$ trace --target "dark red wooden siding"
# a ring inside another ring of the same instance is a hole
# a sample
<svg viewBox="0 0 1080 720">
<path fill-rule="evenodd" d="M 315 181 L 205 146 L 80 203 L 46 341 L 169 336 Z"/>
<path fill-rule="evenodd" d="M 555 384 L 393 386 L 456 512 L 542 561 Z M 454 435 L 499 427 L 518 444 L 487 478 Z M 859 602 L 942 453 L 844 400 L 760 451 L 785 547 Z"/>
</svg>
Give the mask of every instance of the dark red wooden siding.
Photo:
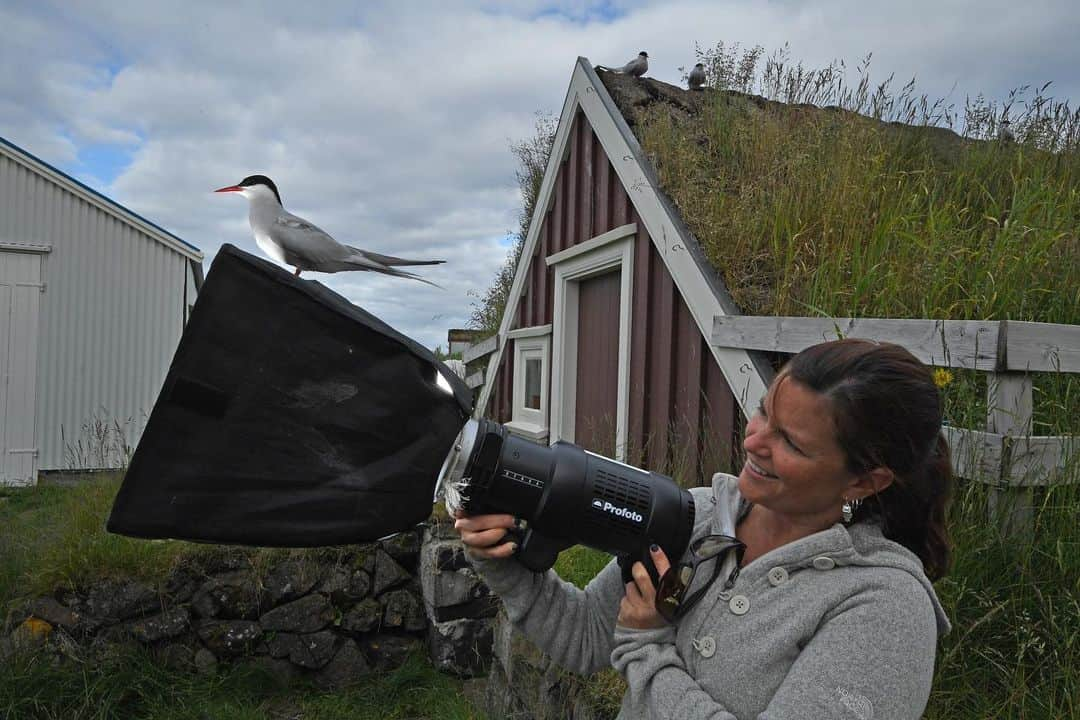
<svg viewBox="0 0 1080 720">
<path fill-rule="evenodd" d="M 628 461 L 661 472 L 676 473 L 691 484 L 707 481 L 710 472 L 729 468 L 734 434 L 739 415 L 735 401 L 713 358 L 705 340 L 650 239 L 610 161 L 580 110 L 570 130 L 569 149 L 555 181 L 552 202 L 544 215 L 539 240 L 532 256 L 527 279 L 513 328 L 551 324 L 553 309 L 553 272 L 543 260 L 550 255 L 625 224 L 636 223 L 631 333 Z M 512 405 L 513 341 L 507 341 L 489 409 L 490 416 L 503 423 L 511 419 Z M 615 366 L 606 372 L 617 373 Z"/>
</svg>

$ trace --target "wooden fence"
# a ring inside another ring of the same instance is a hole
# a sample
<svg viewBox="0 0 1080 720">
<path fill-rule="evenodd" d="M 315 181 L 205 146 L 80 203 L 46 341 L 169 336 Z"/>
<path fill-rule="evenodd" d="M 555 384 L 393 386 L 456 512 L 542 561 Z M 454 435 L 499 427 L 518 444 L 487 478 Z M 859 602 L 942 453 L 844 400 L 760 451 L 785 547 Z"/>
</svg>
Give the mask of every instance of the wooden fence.
<svg viewBox="0 0 1080 720">
<path fill-rule="evenodd" d="M 474 361 L 491 354 L 497 350 L 499 346 L 499 338 L 497 334 L 482 341 L 471 345 L 464 350 L 462 355 L 462 359 L 466 367 Z M 485 376 L 483 370 L 479 370 L 465 377 L 466 384 L 473 390 L 483 385 Z"/>
<path fill-rule="evenodd" d="M 1080 326 L 1034 322 L 824 318 L 756 316 L 716 316 L 711 341 L 716 346 L 788 353 L 795 353 L 820 342 L 847 336 L 901 344 L 926 364 L 946 368 L 973 369 L 987 373 L 987 414 L 985 430 L 945 427 L 957 475 L 992 485 L 990 514 L 1000 519 L 1007 534 L 1025 532 L 1031 525 L 1033 514 L 1032 487 L 1077 480 L 1080 470 L 1069 465 L 1078 462 L 1080 436 L 1032 436 L 1033 407 L 1032 376 L 1035 372 L 1080 373 Z"/>
</svg>

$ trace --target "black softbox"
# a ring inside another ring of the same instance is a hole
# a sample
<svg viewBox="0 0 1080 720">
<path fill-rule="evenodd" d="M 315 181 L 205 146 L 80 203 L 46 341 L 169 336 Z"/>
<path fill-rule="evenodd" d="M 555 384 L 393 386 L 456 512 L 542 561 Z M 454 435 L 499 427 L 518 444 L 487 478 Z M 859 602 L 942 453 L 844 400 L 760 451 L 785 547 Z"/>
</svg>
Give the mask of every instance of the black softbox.
<svg viewBox="0 0 1080 720">
<path fill-rule="evenodd" d="M 110 515 L 107 530 L 124 535 L 250 545 L 297 547 L 334 545 L 371 541 L 412 527 L 430 515 L 437 476 L 453 441 L 472 412 L 469 388 L 426 349 L 317 282 L 305 280 L 228 244 L 215 257 Z M 401 284 L 400 299 L 406 303 L 411 287 Z"/>
</svg>

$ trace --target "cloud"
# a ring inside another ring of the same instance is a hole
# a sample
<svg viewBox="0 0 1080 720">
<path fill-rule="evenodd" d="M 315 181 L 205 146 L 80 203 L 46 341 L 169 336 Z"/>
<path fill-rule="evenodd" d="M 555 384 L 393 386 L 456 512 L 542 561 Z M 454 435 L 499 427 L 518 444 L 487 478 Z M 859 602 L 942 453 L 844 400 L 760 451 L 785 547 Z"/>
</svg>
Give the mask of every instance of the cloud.
<svg viewBox="0 0 1080 720">
<path fill-rule="evenodd" d="M 276 179 L 287 207 L 351 245 L 402 256 L 446 258 L 446 265 L 418 270 L 446 290 L 368 273 L 312 275 L 427 346 L 446 343 L 446 329 L 466 324 L 473 292 L 483 292 L 506 256 L 505 235 L 515 227 L 520 204 L 509 145 L 532 134 L 535 110 L 559 111 L 576 56 L 604 64 L 619 65 L 646 48 L 653 57 L 651 75 L 674 83 L 694 60 L 694 43 L 709 46 L 720 40 L 775 49 L 790 41 L 792 57 L 820 67 L 836 57 L 852 63 L 873 50 L 873 76 L 917 77 L 930 96 L 983 92 L 999 98 L 1018 84 L 1054 79 L 1059 97 L 1080 94 L 1080 58 L 1070 35 L 1078 14 L 1070 4 L 952 3 L 662 2 L 386 2 L 270 3 L 238 0 L 232 2 L 63 4 L 5 3 L 0 12 L 6 42 L 0 48 L 0 134 L 81 177 L 106 179 L 104 192 L 212 254 L 226 241 L 257 253 L 247 228 L 245 202 L 209 191 L 258 171 Z M 128 163 L 105 169 L 81 164 L 96 154 Z"/>
</svg>

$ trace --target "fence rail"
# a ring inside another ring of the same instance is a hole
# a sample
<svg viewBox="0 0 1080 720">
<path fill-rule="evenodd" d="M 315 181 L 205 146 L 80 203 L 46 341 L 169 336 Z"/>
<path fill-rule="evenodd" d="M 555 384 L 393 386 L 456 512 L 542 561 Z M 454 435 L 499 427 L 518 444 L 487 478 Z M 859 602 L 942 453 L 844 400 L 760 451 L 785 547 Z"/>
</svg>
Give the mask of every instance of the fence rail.
<svg viewBox="0 0 1080 720">
<path fill-rule="evenodd" d="M 462 354 L 462 360 L 467 365 L 475 360 L 495 352 L 498 348 L 498 335 L 494 335 L 478 343 L 472 344 L 465 349 Z"/>
<path fill-rule="evenodd" d="M 1016 487 L 1046 486 L 1070 480 L 1065 473 L 1070 458 L 1080 451 L 1080 439 L 1068 436 L 1011 436 L 963 428 L 945 427 L 944 431 L 951 449 L 954 470 L 962 477 L 983 480 Z"/>
<path fill-rule="evenodd" d="M 715 316 L 712 337 L 713 345 L 754 350 L 795 353 L 815 344 L 840 337 L 851 337 L 892 342 L 904 346 L 924 363 L 936 366 L 995 372 L 1016 371 L 1043 372 L 1080 372 L 1080 326 L 1018 321 L 996 321 L 748 316 Z"/>
<path fill-rule="evenodd" d="M 745 316 L 715 316 L 711 344 L 727 348 L 795 353 L 818 343 L 845 336 L 900 344 L 926 364 L 942 367 L 972 369 L 988 373 L 986 430 L 945 427 L 945 433 L 950 445 L 954 470 L 960 476 L 992 484 L 990 513 L 1003 523 L 1003 531 L 1009 534 L 1025 533 L 1032 529 L 1033 507 L 1032 487 L 1078 481 L 1080 470 L 1071 464 L 1080 462 L 1080 436 L 1031 436 L 1033 409 L 1031 372 L 1080 373 L 1080 326 L 1016 321 L 981 321 L 906 319 Z"/>
</svg>

